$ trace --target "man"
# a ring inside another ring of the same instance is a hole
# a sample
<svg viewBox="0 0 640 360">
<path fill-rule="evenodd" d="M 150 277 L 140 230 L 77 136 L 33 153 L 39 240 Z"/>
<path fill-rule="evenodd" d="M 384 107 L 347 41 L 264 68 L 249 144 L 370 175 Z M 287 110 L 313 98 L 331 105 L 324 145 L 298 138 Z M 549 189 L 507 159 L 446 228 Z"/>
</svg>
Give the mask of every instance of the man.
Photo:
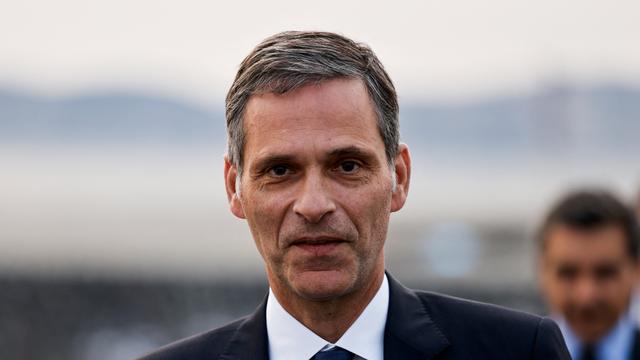
<svg viewBox="0 0 640 360">
<path fill-rule="evenodd" d="M 540 244 L 539 275 L 541 287 L 551 310 L 558 318 L 569 350 L 574 359 L 640 359 L 640 335 L 630 314 L 629 309 L 638 273 L 638 251 L 639 243 L 637 225 L 631 210 L 608 192 L 583 190 L 568 194 L 553 207 L 543 224 L 539 237 Z"/>
<path fill-rule="evenodd" d="M 254 314 L 226 326 L 168 346 L 144 359 L 551 359 L 569 358 L 559 331 L 551 320 L 449 297 L 406 289 L 385 272 L 384 247 L 390 213 L 402 209 L 408 193 L 411 165 L 408 147 L 399 143 L 397 97 L 392 82 L 373 52 L 366 46 L 332 33 L 310 32 L 285 32 L 266 39 L 243 61 L 226 100 L 226 110 L 229 145 L 224 168 L 226 188 L 232 214 L 247 221 L 257 248 L 264 260 L 270 290 L 267 298 Z"/>
</svg>

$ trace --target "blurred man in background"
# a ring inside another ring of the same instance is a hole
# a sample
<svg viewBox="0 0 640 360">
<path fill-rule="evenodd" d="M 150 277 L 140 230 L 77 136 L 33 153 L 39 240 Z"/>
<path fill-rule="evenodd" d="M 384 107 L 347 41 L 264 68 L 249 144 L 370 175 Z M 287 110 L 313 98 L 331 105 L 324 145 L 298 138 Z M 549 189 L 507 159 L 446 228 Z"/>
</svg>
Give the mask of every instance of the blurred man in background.
<svg viewBox="0 0 640 360">
<path fill-rule="evenodd" d="M 586 360 L 640 359 L 640 334 L 630 313 L 631 301 L 638 275 L 638 254 L 639 242 L 637 224 L 631 209 L 606 191 L 584 190 L 570 193 L 559 201 L 550 211 L 541 228 L 538 239 L 540 244 L 539 273 L 540 285 L 550 309 L 557 318 L 573 359 Z"/>
</svg>

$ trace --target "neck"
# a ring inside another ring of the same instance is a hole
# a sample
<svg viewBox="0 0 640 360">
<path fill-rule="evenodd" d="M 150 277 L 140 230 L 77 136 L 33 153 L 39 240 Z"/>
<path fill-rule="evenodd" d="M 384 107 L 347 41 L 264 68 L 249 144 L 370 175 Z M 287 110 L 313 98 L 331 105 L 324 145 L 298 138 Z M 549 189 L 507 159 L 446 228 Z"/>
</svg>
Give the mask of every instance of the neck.
<svg viewBox="0 0 640 360">
<path fill-rule="evenodd" d="M 336 343 L 361 314 L 380 288 L 384 275 L 384 269 L 373 274 L 364 283 L 363 287 L 345 295 L 333 299 L 318 301 L 306 299 L 296 295 L 290 291 L 283 291 L 282 287 L 271 285 L 272 291 L 285 310 L 306 327 L 325 340 L 331 343 Z"/>
</svg>

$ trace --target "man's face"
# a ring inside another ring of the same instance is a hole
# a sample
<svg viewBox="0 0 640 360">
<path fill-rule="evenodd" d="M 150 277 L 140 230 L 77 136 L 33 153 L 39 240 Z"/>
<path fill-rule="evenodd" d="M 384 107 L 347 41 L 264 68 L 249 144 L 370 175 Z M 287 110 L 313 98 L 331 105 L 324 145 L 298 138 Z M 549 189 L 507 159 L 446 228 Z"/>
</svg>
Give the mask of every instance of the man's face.
<svg viewBox="0 0 640 360">
<path fill-rule="evenodd" d="M 579 229 L 560 224 L 550 226 L 546 240 L 546 249 L 540 258 L 541 286 L 552 311 L 565 317 L 573 332 L 586 342 L 593 342 L 598 340 L 612 328 L 620 317 L 627 311 L 636 277 L 636 264 L 627 251 L 625 234 L 619 226 L 609 225 L 589 230 Z"/>
<path fill-rule="evenodd" d="M 407 147 L 402 145 L 393 168 L 388 164 L 374 109 L 363 83 L 359 80 L 335 79 L 305 86 L 288 93 L 255 95 L 250 98 L 244 114 L 245 143 L 244 148 L 244 165 L 239 194 L 235 193 L 237 169 L 227 161 L 225 165 L 226 184 L 232 212 L 240 218 L 246 218 L 258 249 L 265 261 L 269 281 L 276 294 L 318 301 L 335 299 L 361 289 L 382 275 L 384 270 L 383 249 L 390 212 L 398 210 L 403 206 L 408 188 L 409 158 Z M 392 192 L 394 171 L 397 178 L 396 190 Z"/>
</svg>

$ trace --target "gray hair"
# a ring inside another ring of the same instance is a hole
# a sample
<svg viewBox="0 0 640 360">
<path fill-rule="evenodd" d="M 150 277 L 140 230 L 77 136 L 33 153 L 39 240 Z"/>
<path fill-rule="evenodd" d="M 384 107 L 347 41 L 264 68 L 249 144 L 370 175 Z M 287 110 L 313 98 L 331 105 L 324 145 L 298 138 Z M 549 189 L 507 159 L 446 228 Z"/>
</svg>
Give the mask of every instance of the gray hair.
<svg viewBox="0 0 640 360">
<path fill-rule="evenodd" d="M 307 32 L 289 31 L 271 36 L 256 46 L 253 50 L 242 62 L 226 98 L 226 114 L 228 138 L 228 156 L 231 163 L 238 169 L 238 174 L 242 172 L 245 135 L 242 117 L 247 103 L 253 94 L 275 93 L 282 94 L 296 89 L 308 84 L 336 78 L 350 78 L 361 79 L 365 85 L 375 107 L 378 119 L 378 127 L 385 146 L 385 152 L 388 162 L 392 164 L 397 154 L 399 143 L 398 101 L 393 83 L 380 62 L 370 47 L 334 33 L 324 32 Z"/>
</svg>

